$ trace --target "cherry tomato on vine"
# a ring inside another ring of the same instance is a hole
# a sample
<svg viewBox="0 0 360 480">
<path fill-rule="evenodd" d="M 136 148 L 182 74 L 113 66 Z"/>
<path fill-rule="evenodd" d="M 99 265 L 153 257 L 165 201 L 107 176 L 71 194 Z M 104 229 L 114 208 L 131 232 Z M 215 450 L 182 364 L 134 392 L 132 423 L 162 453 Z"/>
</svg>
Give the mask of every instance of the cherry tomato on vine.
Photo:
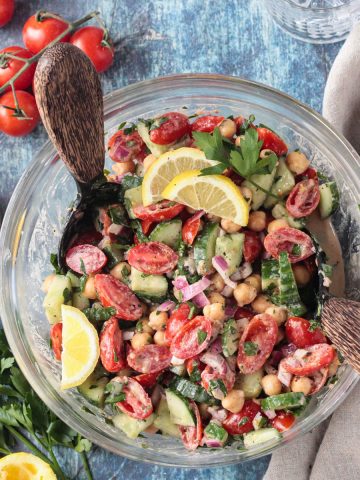
<svg viewBox="0 0 360 480">
<path fill-rule="evenodd" d="M 70 43 L 71 43 L 81 49 L 90 59 L 98 72 L 102 72 L 108 69 L 112 65 L 114 58 L 114 48 L 112 42 L 107 33 L 107 31 L 102 28 L 94 26 L 86 26 L 76 31 L 70 38 Z"/>
<path fill-rule="evenodd" d="M 17 89 L 16 94 L 18 101 L 20 110 L 25 114 L 27 118 L 21 118 L 20 113 L 15 111 L 15 103 L 13 93 L 9 92 L 5 93 L 0 99 L 0 130 L 5 133 L 11 136 L 23 136 L 28 134 L 35 128 L 38 123 L 40 118 L 34 96 L 27 92 L 18 90 Z"/>
<path fill-rule="evenodd" d="M 11 46 L 0 50 L 0 88 L 7 82 L 24 66 L 25 62 L 16 59 L 6 58 L 5 54 L 8 53 L 26 59 L 30 58 L 34 55 L 28 50 L 19 46 Z M 34 63 L 15 80 L 14 84 L 15 88 L 21 90 L 26 89 L 31 86 L 34 75 L 36 64 Z M 10 91 L 12 87 L 8 86 L 4 91 Z"/>
<path fill-rule="evenodd" d="M 44 12 L 40 12 L 32 16 L 27 20 L 23 28 L 23 41 L 26 47 L 34 54 L 38 53 L 57 37 L 67 29 L 68 23 L 64 20 L 57 18 L 46 17 Z M 70 34 L 67 34 L 63 39 L 62 37 L 61 42 L 67 42 L 70 38 Z"/>
<path fill-rule="evenodd" d="M 0 28 L 4 26 L 12 19 L 15 7 L 15 3 L 14 0 L 0 0 Z"/>
</svg>

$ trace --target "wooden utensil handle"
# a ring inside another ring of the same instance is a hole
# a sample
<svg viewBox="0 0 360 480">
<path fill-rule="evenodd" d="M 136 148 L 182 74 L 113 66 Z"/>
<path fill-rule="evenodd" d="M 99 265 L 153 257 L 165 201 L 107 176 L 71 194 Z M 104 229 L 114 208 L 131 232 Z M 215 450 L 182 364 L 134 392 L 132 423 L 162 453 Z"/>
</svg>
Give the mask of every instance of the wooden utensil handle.
<svg viewBox="0 0 360 480">
<path fill-rule="evenodd" d="M 105 154 L 104 137 L 103 101 L 100 81 L 97 73 L 88 57 L 79 49 L 71 44 L 59 43 L 45 51 L 38 63 L 35 75 L 35 94 L 37 103 L 42 120 L 50 138 L 62 159 L 76 180 L 81 183 L 89 183 L 103 172 Z"/>
</svg>

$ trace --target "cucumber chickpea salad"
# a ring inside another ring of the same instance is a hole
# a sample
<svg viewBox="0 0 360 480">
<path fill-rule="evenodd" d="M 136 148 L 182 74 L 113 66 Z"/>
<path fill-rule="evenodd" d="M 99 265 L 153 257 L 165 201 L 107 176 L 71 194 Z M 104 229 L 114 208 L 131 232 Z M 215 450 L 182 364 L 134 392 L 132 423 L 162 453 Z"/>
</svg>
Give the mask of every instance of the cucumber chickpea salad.
<svg viewBox="0 0 360 480">
<path fill-rule="evenodd" d="M 179 437 L 186 448 L 236 446 L 243 449 L 268 440 L 281 438 L 281 432 L 290 428 L 305 408 L 312 395 L 333 382 L 340 361 L 337 352 L 321 330 L 318 288 L 319 280 L 329 287 L 332 267 L 320 259 L 325 257 L 314 237 L 306 228 L 308 217 L 318 215 L 320 221 L 330 216 L 338 206 L 339 196 L 336 184 L 314 169 L 305 154 L 299 150 L 289 151 L 285 141 L 269 128 L 256 122 L 254 117 L 207 115 L 188 116 L 179 112 L 167 112 L 159 117 L 121 125 L 108 142 L 108 152 L 113 163 L 113 173 L 106 171 L 104 179 L 118 184 L 118 194 L 113 203 L 93 209 L 93 223 L 77 234 L 66 254 L 67 271 L 60 271 L 55 254 L 51 259 L 55 272 L 46 278 L 44 308 L 51 325 L 51 342 L 55 359 L 64 364 L 71 351 L 71 341 L 65 340 L 65 310 L 92 327 L 90 334 L 95 341 L 91 370 L 73 384 L 87 400 L 101 409 L 129 438 L 136 438 L 144 432 Z M 84 359 L 91 354 L 84 348 Z"/>
</svg>

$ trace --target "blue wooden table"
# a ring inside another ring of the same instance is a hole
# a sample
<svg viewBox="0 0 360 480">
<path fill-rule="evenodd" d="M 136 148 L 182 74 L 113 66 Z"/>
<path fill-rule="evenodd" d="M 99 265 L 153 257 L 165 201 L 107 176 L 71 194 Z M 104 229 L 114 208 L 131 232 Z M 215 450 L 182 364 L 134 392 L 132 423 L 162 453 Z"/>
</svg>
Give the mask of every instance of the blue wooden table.
<svg viewBox="0 0 360 480">
<path fill-rule="evenodd" d="M 50 0 L 45 2 L 38 0 L 16 0 L 17 6 L 15 17 L 8 26 L 0 30 L 0 47 L 21 44 L 21 29 L 25 20 L 38 9 L 46 8 L 73 20 L 92 10 L 99 8 L 116 42 L 116 59 L 112 68 L 101 77 L 105 94 L 114 89 L 142 80 L 175 73 L 193 72 L 220 73 L 239 76 L 268 84 L 293 96 L 321 112 L 323 91 L 328 73 L 341 44 L 317 46 L 299 42 L 280 30 L 266 14 L 263 4 L 266 0 L 170 0 Z M 232 479 L 249 480 L 261 479 L 268 464 L 269 457 L 241 465 L 224 468 L 195 470 L 173 469 L 148 465 L 118 457 L 96 447 L 90 458 L 95 480 L 111 480 L 120 478 L 155 480 L 228 480 Z M 40 126 L 29 137 L 17 139 L 6 137 L 0 133 L 0 210 L 4 211 L 17 181 L 35 153 L 46 140 L 44 129 Z M 84 479 L 77 457 L 71 455 L 61 458 L 72 479 Z"/>
</svg>

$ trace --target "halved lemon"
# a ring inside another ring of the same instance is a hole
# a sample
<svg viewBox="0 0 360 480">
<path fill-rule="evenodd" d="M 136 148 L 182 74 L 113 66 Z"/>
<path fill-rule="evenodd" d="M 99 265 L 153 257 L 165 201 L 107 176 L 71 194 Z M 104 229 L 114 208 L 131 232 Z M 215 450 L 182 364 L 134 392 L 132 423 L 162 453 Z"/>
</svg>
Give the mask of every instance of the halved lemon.
<svg viewBox="0 0 360 480">
<path fill-rule="evenodd" d="M 50 466 L 44 461 L 32 454 L 23 452 L 19 452 L 8 455 L 0 459 L 0 480 L 57 480 L 56 476 Z"/>
<path fill-rule="evenodd" d="M 175 177 L 163 191 L 162 196 L 167 199 L 186 205 L 196 210 L 205 210 L 205 212 L 230 220 L 244 227 L 248 224 L 249 212 L 249 206 L 241 193 L 239 188 L 228 178 L 222 175 L 214 175 L 200 176 L 200 170 L 194 170 L 185 172 Z"/>
<path fill-rule="evenodd" d="M 185 171 L 206 168 L 217 164 L 218 162 L 206 159 L 204 152 L 195 148 L 182 147 L 178 149 L 164 153 L 149 167 L 144 176 L 142 186 L 142 200 L 145 207 L 159 201 L 163 198 L 161 194 L 174 177 Z"/>
<path fill-rule="evenodd" d="M 61 310 L 63 326 L 62 335 L 62 345 L 63 349 L 61 358 L 62 360 L 62 373 L 61 388 L 66 389 L 78 386 L 84 382 L 94 370 L 98 361 L 100 355 L 98 334 L 95 328 L 88 320 L 84 313 L 74 307 L 66 305 L 62 305 Z"/>
</svg>

